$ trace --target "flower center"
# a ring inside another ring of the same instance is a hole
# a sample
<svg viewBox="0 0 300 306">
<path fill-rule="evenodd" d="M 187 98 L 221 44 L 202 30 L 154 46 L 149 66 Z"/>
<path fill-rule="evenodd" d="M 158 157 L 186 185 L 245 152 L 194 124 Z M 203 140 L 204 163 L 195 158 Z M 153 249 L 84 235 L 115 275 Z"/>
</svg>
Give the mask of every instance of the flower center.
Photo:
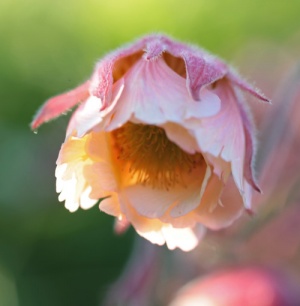
<svg viewBox="0 0 300 306">
<path fill-rule="evenodd" d="M 194 169 L 199 163 L 203 162 L 203 156 L 199 153 L 191 155 L 187 153 L 175 144 L 169 140 L 163 128 L 152 125 L 136 124 L 128 122 L 124 126 L 112 132 L 117 152 L 117 157 L 120 162 L 128 165 L 131 176 L 136 178 L 137 182 L 157 188 L 163 188 L 168 189 L 176 184 L 180 184 L 184 185 L 184 174 L 188 173 Z"/>
</svg>

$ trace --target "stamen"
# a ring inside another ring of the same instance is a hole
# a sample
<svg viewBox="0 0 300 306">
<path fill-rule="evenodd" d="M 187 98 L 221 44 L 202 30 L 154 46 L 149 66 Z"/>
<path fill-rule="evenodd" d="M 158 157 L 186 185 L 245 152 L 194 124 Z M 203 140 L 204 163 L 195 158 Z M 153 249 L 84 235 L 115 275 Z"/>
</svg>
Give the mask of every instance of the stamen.
<svg viewBox="0 0 300 306">
<path fill-rule="evenodd" d="M 120 128 L 113 131 L 112 134 L 114 142 L 114 146 L 117 153 L 117 157 L 124 165 L 129 166 L 129 171 L 132 177 L 136 178 L 137 182 L 157 188 L 161 188 L 168 189 L 176 184 L 184 185 L 184 175 L 190 172 L 201 163 L 204 161 L 203 156 L 199 153 L 192 155 L 187 153 L 174 143 L 169 140 L 163 128 L 151 125 L 136 124 L 129 122 Z"/>
</svg>

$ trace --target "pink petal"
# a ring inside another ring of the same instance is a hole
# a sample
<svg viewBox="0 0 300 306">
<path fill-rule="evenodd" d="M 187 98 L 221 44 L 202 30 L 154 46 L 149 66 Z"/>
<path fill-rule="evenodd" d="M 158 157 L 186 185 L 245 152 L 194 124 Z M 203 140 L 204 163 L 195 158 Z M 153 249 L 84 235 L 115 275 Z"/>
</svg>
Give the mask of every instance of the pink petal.
<svg viewBox="0 0 300 306">
<path fill-rule="evenodd" d="M 209 53 L 197 48 L 186 45 L 176 41 L 174 41 L 167 37 L 161 37 L 162 40 L 166 46 L 166 51 L 176 57 L 182 58 L 184 60 L 186 68 L 186 84 L 189 92 L 192 98 L 197 101 L 201 100 L 200 95 L 200 89 L 224 77 L 228 70 L 228 68 L 225 63 L 209 54 Z"/>
<path fill-rule="evenodd" d="M 225 161 L 231 163 L 233 177 L 242 194 L 244 191 L 244 169 L 246 152 L 245 151 L 246 143 L 243 120 L 241 113 L 242 104 L 240 105 L 235 91 L 226 80 L 219 82 L 215 90 L 222 102 L 222 106 L 221 110 L 217 115 L 207 118 L 202 119 L 201 122 L 194 120 L 190 120 L 190 123 L 193 127 L 201 151 L 206 152 L 215 157 L 220 157 Z M 248 159 L 252 159 L 252 156 L 247 156 Z M 248 153 L 252 153 L 249 148 L 248 149 Z"/>
<path fill-rule="evenodd" d="M 212 156 L 211 154 L 205 154 L 205 159 L 207 160 L 208 164 L 212 166 L 213 170 L 213 173 L 221 180 L 225 183 L 231 173 L 231 163 L 226 161 L 219 157 Z"/>
<path fill-rule="evenodd" d="M 184 193 L 183 191 L 177 205 L 171 210 L 170 215 L 171 217 L 176 218 L 180 217 L 185 215 L 196 208 L 196 207 L 200 205 L 201 201 L 202 198 L 207 186 L 208 181 L 211 175 L 211 170 L 209 166 L 206 166 L 206 170 L 204 173 L 203 171 L 204 177 L 199 177 L 199 182 L 201 183 L 189 185 L 186 189 Z"/>
<path fill-rule="evenodd" d="M 240 110 L 243 120 L 245 136 L 245 158 L 244 171 L 244 175 L 247 181 L 257 192 L 261 192 L 261 191 L 258 185 L 254 176 L 253 169 L 254 160 L 253 162 L 254 153 L 254 149 L 255 147 L 253 133 L 254 129 L 249 119 L 249 117 L 246 113 L 244 109 L 240 106 Z"/>
<path fill-rule="evenodd" d="M 225 76 L 227 68 L 222 62 L 217 61 L 211 57 L 207 56 L 199 56 L 199 54 L 195 54 L 189 52 L 182 54 L 186 64 L 187 76 L 187 85 L 189 89 L 191 95 L 195 101 L 200 100 L 200 89 L 204 86 L 212 83 L 220 79 Z"/>
<path fill-rule="evenodd" d="M 90 81 L 88 81 L 76 88 L 66 93 L 52 98 L 45 102 L 45 103 L 39 110 L 35 116 L 31 124 L 31 128 L 34 130 L 38 128 L 42 124 L 45 122 L 55 118 L 86 99 L 89 95 L 88 89 L 90 85 Z"/>
<path fill-rule="evenodd" d="M 108 120 L 108 115 L 115 106 L 119 99 L 124 87 L 123 79 L 121 79 L 113 85 L 112 94 L 112 100 L 110 105 L 104 111 L 100 111 L 103 103 L 99 98 L 95 96 L 91 96 L 82 104 L 79 107 L 74 113 L 71 118 L 67 131 L 67 135 L 74 135 L 74 133 L 79 137 L 83 136 L 91 130 L 95 128 L 98 130 L 102 130 L 106 120 Z"/>
<path fill-rule="evenodd" d="M 229 178 L 228 182 L 223 190 L 220 203 L 217 205 L 213 211 L 207 211 L 199 216 L 199 221 L 207 227 L 211 229 L 216 230 L 227 227 L 233 223 L 237 219 L 240 217 L 244 210 L 243 203 L 241 196 L 238 191 L 232 178 Z"/>
<path fill-rule="evenodd" d="M 232 70 L 228 72 L 227 76 L 230 81 L 231 81 L 241 89 L 249 93 L 259 99 L 266 102 L 270 102 L 270 101 L 265 95 L 260 92 L 260 90 L 254 87 L 237 74 L 235 71 Z"/>
<path fill-rule="evenodd" d="M 192 117 L 201 118 L 207 117 L 217 114 L 220 108 L 220 101 L 217 96 L 204 90 L 201 94 L 201 101 L 196 102 L 189 95 L 185 84 L 185 80 L 168 67 L 162 58 L 155 59 L 157 60 L 146 61 L 142 59 L 137 62 L 127 74 L 124 78 L 125 82 L 124 89 L 114 110 L 112 111 L 113 115 L 111 122 L 107 128 L 108 130 L 112 130 L 128 121 L 132 116 L 140 122 L 147 124 L 162 124 L 168 122 L 172 122 L 182 124 L 183 119 Z"/>
<path fill-rule="evenodd" d="M 114 80 L 113 77 L 113 71 L 120 62 L 124 60 L 128 57 L 140 52 L 144 49 L 146 41 L 150 39 L 146 37 L 129 45 L 123 48 L 118 49 L 108 55 L 102 60 L 97 64 L 94 74 L 92 88 L 91 93 L 103 101 L 102 110 L 109 106 L 112 96 L 112 89 Z"/>
<path fill-rule="evenodd" d="M 200 121 L 196 120 L 190 120 L 190 122 L 193 126 L 196 138 L 201 149 L 201 151 L 209 153 L 216 157 L 218 156 L 222 157 L 225 161 L 232 161 L 236 159 L 239 159 L 244 156 L 243 152 L 245 139 L 243 129 L 243 124 L 235 96 L 232 91 L 233 90 L 228 83 L 220 83 L 217 87 L 216 91 L 222 102 L 222 106 L 220 112 L 214 116 L 208 118 L 204 118 Z"/>
</svg>

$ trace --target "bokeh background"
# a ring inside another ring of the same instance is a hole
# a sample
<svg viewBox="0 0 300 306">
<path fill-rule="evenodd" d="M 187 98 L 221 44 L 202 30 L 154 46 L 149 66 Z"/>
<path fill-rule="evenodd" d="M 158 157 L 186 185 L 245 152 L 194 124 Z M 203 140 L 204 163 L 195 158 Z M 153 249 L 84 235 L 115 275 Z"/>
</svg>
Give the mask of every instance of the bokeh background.
<svg viewBox="0 0 300 306">
<path fill-rule="evenodd" d="M 100 305 L 111 283 L 120 275 L 132 249 L 135 234 L 132 229 L 120 237 L 113 234 L 113 219 L 98 210 L 97 206 L 88 211 L 80 211 L 70 214 L 57 199 L 54 176 L 55 163 L 60 146 L 63 140 L 68 120 L 68 115 L 44 126 L 35 134 L 29 129 L 29 124 L 38 107 L 49 97 L 75 87 L 89 77 L 96 61 L 112 49 L 141 35 L 152 32 L 164 32 L 184 41 L 198 44 L 223 58 L 238 68 L 240 72 L 262 89 L 265 94 L 272 98 L 282 80 L 299 58 L 300 24 L 300 0 L 244 0 L 187 0 L 183 1 L 165 0 L 126 1 L 110 0 L 61 1 L 53 0 L 1 0 L 0 5 L 0 203 L 0 305 L 6 306 L 59 306 Z M 260 112 L 255 118 L 259 127 L 264 117 Z M 262 105 L 262 113 L 268 112 L 269 108 Z"/>
</svg>

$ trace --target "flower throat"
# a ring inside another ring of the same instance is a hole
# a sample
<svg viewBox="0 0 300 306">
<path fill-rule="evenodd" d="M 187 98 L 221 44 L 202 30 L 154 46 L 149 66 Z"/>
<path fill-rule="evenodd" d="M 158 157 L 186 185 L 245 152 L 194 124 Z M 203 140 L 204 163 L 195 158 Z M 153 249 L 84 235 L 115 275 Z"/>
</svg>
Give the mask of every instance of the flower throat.
<svg viewBox="0 0 300 306">
<path fill-rule="evenodd" d="M 112 132 L 115 143 L 115 147 L 117 151 L 117 158 L 123 163 L 129 166 L 129 173 L 140 183 L 151 186 L 155 188 L 161 188 L 168 189 L 176 184 L 184 185 L 184 174 L 188 173 L 200 163 L 203 159 L 202 155 L 198 153 L 192 155 L 187 153 L 175 144 L 169 140 L 163 128 L 152 125 L 136 124 L 129 122 Z"/>
</svg>

